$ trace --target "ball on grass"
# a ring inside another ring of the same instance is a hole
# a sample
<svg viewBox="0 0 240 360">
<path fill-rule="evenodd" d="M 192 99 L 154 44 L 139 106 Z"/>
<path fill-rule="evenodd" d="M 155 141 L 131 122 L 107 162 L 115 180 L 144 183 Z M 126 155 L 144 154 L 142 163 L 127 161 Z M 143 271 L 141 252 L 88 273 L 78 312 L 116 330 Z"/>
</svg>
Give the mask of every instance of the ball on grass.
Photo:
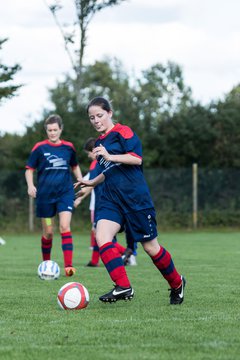
<svg viewBox="0 0 240 360">
<path fill-rule="evenodd" d="M 50 260 L 46 260 L 46 261 L 41 262 L 39 266 L 38 267 L 38 276 L 43 280 L 55 280 L 59 278 L 60 274 L 60 268 L 58 264 L 54 261 Z"/>
<path fill-rule="evenodd" d="M 57 297 L 58 303 L 61 309 L 70 310 L 79 310 L 84 308 L 88 306 L 89 302 L 89 295 L 88 291 L 85 286 L 80 283 L 76 282 L 69 282 L 60 288 L 59 292 Z"/>
</svg>

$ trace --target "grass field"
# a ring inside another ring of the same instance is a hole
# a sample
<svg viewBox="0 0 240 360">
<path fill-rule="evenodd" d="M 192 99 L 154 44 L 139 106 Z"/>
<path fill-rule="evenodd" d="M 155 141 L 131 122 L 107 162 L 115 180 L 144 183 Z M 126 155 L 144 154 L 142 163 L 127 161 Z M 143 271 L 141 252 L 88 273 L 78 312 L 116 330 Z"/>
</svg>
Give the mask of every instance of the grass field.
<svg viewBox="0 0 240 360">
<path fill-rule="evenodd" d="M 0 248 L 0 360 L 66 359 L 75 360 L 106 360 L 124 359 L 137 360 L 145 359 L 152 360 L 167 359 L 190 360 L 228 360 L 240 358 L 239 325 L 240 315 L 240 301 L 238 280 L 240 252 L 240 232 L 226 232 L 162 233 L 159 241 L 172 253 L 175 264 L 181 273 L 185 275 L 187 282 L 184 303 L 180 306 L 169 306 L 168 285 L 153 266 L 146 254 L 139 248 L 137 261 L 139 266 L 126 268 L 135 291 L 135 298 L 130 302 L 121 301 L 114 304 L 99 303 L 98 296 L 112 288 L 112 284 L 102 264 L 100 268 L 88 268 L 84 266 L 90 258 L 89 241 L 88 235 L 75 234 L 75 244 L 74 261 L 78 271 L 73 280 L 83 283 L 88 289 L 90 294 L 90 303 L 86 309 L 77 311 L 65 311 L 60 309 L 56 300 L 58 291 L 61 286 L 70 280 L 62 275 L 59 280 L 49 282 L 40 280 L 37 276 L 37 267 L 41 260 L 39 244 L 39 235 L 2 235 L 8 243 Z M 56 236 L 53 248 L 53 257 L 63 269 L 63 262 L 60 244 L 60 238 Z"/>
</svg>

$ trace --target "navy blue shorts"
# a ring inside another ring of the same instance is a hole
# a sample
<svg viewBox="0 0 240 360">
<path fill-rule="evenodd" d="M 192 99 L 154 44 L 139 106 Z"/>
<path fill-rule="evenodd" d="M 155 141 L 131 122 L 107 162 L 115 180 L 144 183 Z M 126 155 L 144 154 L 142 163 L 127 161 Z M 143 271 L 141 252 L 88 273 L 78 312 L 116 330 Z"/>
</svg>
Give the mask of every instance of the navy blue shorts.
<svg viewBox="0 0 240 360">
<path fill-rule="evenodd" d="M 115 209 L 112 203 L 111 208 L 102 206 L 97 215 L 97 221 L 101 219 L 105 219 L 113 221 L 118 223 L 125 231 L 129 240 L 135 242 L 144 242 L 149 241 L 157 237 L 158 234 L 157 231 L 156 214 L 154 208 L 146 209 L 126 214 L 122 214 L 117 207 L 117 205 Z"/>
<path fill-rule="evenodd" d="M 59 199 L 54 202 L 51 203 L 41 202 L 41 199 L 37 199 L 36 204 L 36 216 L 42 218 L 49 218 L 53 217 L 58 213 L 65 211 L 68 211 L 73 212 L 74 206 L 74 198 L 72 192 L 71 193 L 67 193 L 62 195 Z"/>
</svg>

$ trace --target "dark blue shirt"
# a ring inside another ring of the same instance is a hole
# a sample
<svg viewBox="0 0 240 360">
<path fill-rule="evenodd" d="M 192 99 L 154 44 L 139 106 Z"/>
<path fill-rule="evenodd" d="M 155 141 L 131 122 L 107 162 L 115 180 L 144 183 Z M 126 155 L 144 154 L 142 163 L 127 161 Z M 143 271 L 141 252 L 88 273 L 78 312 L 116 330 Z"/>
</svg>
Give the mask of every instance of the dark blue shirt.
<svg viewBox="0 0 240 360">
<path fill-rule="evenodd" d="M 124 213 L 126 213 L 137 211 L 153 207 L 153 205 L 149 190 L 143 174 L 142 165 L 129 165 L 107 161 L 100 155 L 97 160 L 101 168 L 101 172 L 105 175 L 105 180 L 102 187 L 101 201 L 111 201 L 116 203 Z M 96 147 L 101 144 L 105 147 L 109 154 L 130 154 L 142 159 L 142 148 L 141 143 L 138 137 L 129 127 L 118 123 L 106 134 L 100 136 L 96 141 Z"/>
<path fill-rule="evenodd" d="M 71 169 L 78 165 L 75 148 L 72 143 L 63 140 L 58 144 L 54 144 L 47 140 L 39 142 L 33 147 L 26 166 L 27 169 L 37 170 L 37 199 L 43 202 L 52 203 L 60 199 L 62 195 L 70 191 L 74 195 L 73 182 L 71 173 Z"/>
</svg>

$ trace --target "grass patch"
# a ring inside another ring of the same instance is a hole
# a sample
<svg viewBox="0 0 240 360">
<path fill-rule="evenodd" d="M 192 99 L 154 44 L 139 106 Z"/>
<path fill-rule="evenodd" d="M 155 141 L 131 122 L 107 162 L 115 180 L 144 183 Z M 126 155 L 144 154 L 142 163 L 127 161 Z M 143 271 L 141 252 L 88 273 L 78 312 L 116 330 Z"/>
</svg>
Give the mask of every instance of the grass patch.
<svg viewBox="0 0 240 360">
<path fill-rule="evenodd" d="M 31 360 L 46 359 L 116 360 L 122 358 L 134 360 L 144 359 L 185 360 L 228 360 L 238 358 L 240 352 L 239 335 L 239 296 L 237 272 L 239 265 L 239 232 L 177 232 L 160 234 L 160 242 L 172 253 L 175 264 L 180 272 L 185 275 L 187 282 L 184 305 L 178 306 L 169 306 L 168 285 L 153 266 L 151 261 L 139 247 L 136 267 L 126 267 L 136 294 L 132 302 L 118 302 L 114 304 L 101 304 L 97 297 L 112 288 L 112 283 L 102 264 L 99 268 L 88 268 L 84 265 L 90 260 L 89 235 L 74 233 L 74 263 L 78 270 L 73 280 L 83 283 L 90 293 L 90 303 L 86 309 L 77 311 L 62 311 L 57 304 L 57 294 L 60 287 L 70 280 L 63 276 L 63 261 L 59 235 L 54 238 L 52 258 L 59 263 L 62 273 L 59 280 L 49 282 L 40 280 L 37 276 L 37 267 L 41 261 L 40 252 L 40 235 L 5 235 L 6 245 L 0 247 L 0 282 L 1 286 L 0 297 L 0 358 L 4 360 Z M 123 237 L 118 237 L 123 244 Z"/>
</svg>

